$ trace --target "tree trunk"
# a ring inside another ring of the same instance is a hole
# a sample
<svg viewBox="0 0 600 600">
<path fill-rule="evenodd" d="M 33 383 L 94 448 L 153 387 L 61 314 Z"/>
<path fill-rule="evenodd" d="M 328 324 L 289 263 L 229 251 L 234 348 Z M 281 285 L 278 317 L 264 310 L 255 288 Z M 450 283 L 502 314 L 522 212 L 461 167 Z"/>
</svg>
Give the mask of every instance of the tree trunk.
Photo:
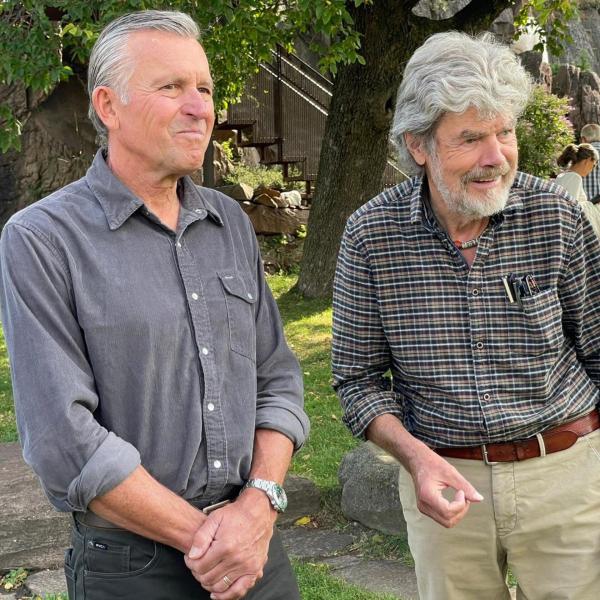
<svg viewBox="0 0 600 600">
<path fill-rule="evenodd" d="M 356 63 L 340 67 L 336 78 L 321 150 L 317 183 L 308 225 L 308 230 L 297 288 L 307 297 L 325 297 L 331 294 L 338 249 L 346 220 L 356 209 L 381 191 L 383 175 L 388 155 L 388 137 L 394 111 L 396 92 L 401 81 L 404 66 L 414 51 L 432 33 L 453 29 L 475 31 L 487 27 L 500 12 L 510 4 L 510 0 L 474 0 L 450 19 L 434 21 L 414 16 L 411 11 L 418 1 L 386 0 L 374 0 L 373 4 L 363 5 L 353 11 L 355 27 L 363 36 L 361 53 L 367 64 Z"/>
</svg>

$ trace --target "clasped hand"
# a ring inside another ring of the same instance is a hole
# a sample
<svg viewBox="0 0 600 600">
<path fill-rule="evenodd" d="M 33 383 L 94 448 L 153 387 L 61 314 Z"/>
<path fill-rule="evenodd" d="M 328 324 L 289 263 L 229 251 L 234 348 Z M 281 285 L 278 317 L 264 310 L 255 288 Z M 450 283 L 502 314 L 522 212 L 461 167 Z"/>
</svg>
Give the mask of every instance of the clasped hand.
<svg viewBox="0 0 600 600">
<path fill-rule="evenodd" d="M 268 500 L 262 493 L 259 499 L 247 491 L 239 496 L 235 502 L 211 513 L 197 531 L 194 537 L 191 549 L 185 556 L 186 564 L 203 588 L 210 592 L 212 600 L 238 600 L 244 597 L 262 576 L 268 553 L 269 543 L 273 532 L 274 516 Z"/>
</svg>

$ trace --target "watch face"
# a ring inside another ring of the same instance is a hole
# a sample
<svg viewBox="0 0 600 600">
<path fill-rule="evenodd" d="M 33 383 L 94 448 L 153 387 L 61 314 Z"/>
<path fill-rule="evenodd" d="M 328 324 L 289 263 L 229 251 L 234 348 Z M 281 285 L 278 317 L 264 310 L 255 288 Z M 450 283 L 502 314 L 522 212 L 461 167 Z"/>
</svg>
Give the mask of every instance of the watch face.
<svg viewBox="0 0 600 600">
<path fill-rule="evenodd" d="M 273 484 L 272 490 L 273 496 L 278 508 L 283 511 L 287 506 L 287 497 L 283 487 L 278 484 Z"/>
</svg>

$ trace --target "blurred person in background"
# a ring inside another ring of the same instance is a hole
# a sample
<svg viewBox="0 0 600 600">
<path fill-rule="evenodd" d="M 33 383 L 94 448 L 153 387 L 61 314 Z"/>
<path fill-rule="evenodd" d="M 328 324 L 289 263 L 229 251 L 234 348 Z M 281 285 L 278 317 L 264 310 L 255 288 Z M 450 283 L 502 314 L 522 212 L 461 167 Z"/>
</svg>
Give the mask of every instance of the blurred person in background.
<svg viewBox="0 0 600 600">
<path fill-rule="evenodd" d="M 595 200 L 600 194 L 600 166 L 597 164 L 587 177 L 584 178 L 583 182 L 583 186 L 589 200 L 595 202 Z M 594 123 L 590 123 L 583 126 L 580 133 L 580 138 L 582 143 L 590 143 L 600 154 L 600 125 Z"/>
<path fill-rule="evenodd" d="M 598 164 L 599 158 L 599 153 L 591 144 L 583 143 L 579 145 L 573 144 L 567 145 L 557 160 L 557 164 L 565 170 L 558 175 L 555 181 L 575 198 L 582 206 L 584 213 L 590 221 L 596 233 L 600 238 L 600 207 L 591 202 L 592 198 L 587 195 L 584 189 L 584 183 Z"/>
</svg>

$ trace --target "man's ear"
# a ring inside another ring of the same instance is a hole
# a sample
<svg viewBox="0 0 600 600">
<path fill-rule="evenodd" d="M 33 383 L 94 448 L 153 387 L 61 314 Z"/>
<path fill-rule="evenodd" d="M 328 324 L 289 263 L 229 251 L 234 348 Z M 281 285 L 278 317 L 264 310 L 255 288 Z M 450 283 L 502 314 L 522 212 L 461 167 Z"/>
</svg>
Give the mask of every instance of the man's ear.
<svg viewBox="0 0 600 600">
<path fill-rule="evenodd" d="M 404 133 L 405 140 L 408 150 L 415 161 L 419 166 L 424 166 L 426 162 L 427 154 L 423 148 L 423 143 L 422 138 L 416 136 L 410 133 Z"/>
<path fill-rule="evenodd" d="M 118 108 L 120 102 L 115 93 L 111 88 L 104 86 L 99 86 L 94 89 L 92 95 L 92 103 L 97 114 L 100 119 L 109 131 L 118 128 L 119 124 Z"/>
</svg>

